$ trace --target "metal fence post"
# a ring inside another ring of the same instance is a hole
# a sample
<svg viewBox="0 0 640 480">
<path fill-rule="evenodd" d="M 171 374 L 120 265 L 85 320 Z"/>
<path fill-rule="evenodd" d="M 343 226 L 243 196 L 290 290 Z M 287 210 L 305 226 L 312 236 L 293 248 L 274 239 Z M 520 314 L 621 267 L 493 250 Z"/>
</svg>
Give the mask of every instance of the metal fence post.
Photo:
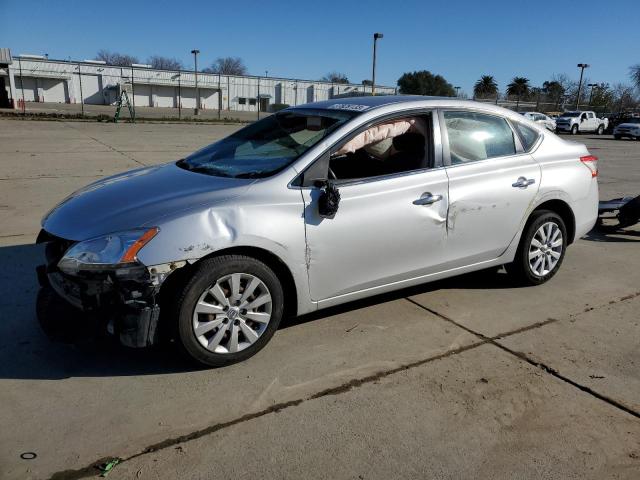
<svg viewBox="0 0 640 480">
<path fill-rule="evenodd" d="M 78 64 L 78 74 L 80 91 L 81 109 L 82 116 L 84 116 L 84 109 L 83 92 L 82 85 L 81 70 L 81 66 L 79 62 Z"/>
</svg>

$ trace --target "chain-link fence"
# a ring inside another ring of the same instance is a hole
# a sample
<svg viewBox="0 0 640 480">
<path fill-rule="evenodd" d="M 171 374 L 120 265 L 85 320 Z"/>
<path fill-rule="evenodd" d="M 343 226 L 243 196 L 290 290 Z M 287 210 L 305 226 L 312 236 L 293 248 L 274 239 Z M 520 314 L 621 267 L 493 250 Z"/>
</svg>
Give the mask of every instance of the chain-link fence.
<svg viewBox="0 0 640 480">
<path fill-rule="evenodd" d="M 188 71 L 171 71 L 148 68 L 144 66 L 118 67 L 96 62 L 82 62 L 38 60 L 18 58 L 11 67 L 10 75 L 15 85 L 13 96 L 16 105 L 26 112 L 49 112 L 88 115 L 113 115 L 124 90 L 137 117 L 164 118 L 236 119 L 252 120 L 286 107 L 334 98 L 371 94 L 371 86 L 366 85 L 333 83 L 309 80 L 251 76 L 237 76 Z M 375 86 L 377 94 L 392 94 L 397 90 L 392 87 Z"/>
</svg>

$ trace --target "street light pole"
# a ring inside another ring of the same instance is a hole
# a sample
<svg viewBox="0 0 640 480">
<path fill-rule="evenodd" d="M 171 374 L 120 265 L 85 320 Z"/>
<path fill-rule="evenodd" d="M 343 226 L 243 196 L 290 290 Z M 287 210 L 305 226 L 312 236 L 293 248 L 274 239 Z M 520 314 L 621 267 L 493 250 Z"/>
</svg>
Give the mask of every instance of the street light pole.
<svg viewBox="0 0 640 480">
<path fill-rule="evenodd" d="M 579 104 L 581 93 L 583 77 L 584 69 L 589 67 L 591 65 L 589 65 L 585 63 L 580 63 L 576 66 L 581 69 L 578 92 L 577 91 L 576 106 L 575 110 L 579 110 Z"/>
<path fill-rule="evenodd" d="M 384 37 L 382 33 L 375 32 L 373 36 L 374 41 L 373 42 L 373 54 L 372 77 L 372 96 L 375 96 L 375 84 L 376 64 L 376 52 L 377 40 Z"/>
<path fill-rule="evenodd" d="M 459 91 L 461 87 L 460 86 L 456 86 L 454 87 L 456 92 L 456 97 L 459 97 Z"/>
<path fill-rule="evenodd" d="M 198 86 L 197 67 L 197 56 L 200 52 L 199 50 L 195 49 L 190 52 L 194 55 L 194 69 L 195 83 L 195 87 L 196 103 L 194 111 L 194 115 L 198 115 L 199 114 L 200 104 L 200 99 Z"/>
</svg>

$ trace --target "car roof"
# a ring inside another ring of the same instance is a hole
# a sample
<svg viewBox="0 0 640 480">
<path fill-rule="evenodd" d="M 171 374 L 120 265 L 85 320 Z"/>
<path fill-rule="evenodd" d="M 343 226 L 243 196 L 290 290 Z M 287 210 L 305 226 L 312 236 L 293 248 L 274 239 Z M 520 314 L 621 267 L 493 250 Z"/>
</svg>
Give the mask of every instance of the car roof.
<svg viewBox="0 0 640 480">
<path fill-rule="evenodd" d="M 522 117 L 519 113 L 493 104 L 451 97 L 412 95 L 381 95 L 373 96 L 344 97 L 293 106 L 286 110 L 305 109 L 332 109 L 368 112 L 385 107 L 402 105 L 406 108 L 443 108 L 454 107 L 485 110 L 513 118 Z"/>
</svg>

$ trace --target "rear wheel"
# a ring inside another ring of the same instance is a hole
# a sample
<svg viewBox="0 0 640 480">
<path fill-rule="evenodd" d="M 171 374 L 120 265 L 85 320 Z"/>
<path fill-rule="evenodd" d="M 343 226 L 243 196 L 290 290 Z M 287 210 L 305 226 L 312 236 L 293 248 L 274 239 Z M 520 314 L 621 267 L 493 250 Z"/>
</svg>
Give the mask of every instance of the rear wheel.
<svg viewBox="0 0 640 480">
<path fill-rule="evenodd" d="M 604 131 L 604 127 L 603 125 L 599 125 L 599 126 L 596 131 L 597 135 L 603 135 Z"/>
<path fill-rule="evenodd" d="M 204 260 L 198 265 L 192 277 L 179 291 L 175 305 L 178 323 L 178 337 L 183 348 L 192 358 L 205 365 L 217 367 L 242 361 L 252 356 L 265 346 L 277 329 L 283 314 L 284 300 L 282 287 L 275 274 L 267 265 L 253 258 L 240 255 L 227 255 Z"/>
<path fill-rule="evenodd" d="M 556 274 L 563 261 L 568 240 L 566 227 L 561 217 L 552 211 L 543 210 L 533 212 L 525 228 L 513 263 L 507 266 L 507 270 L 518 283 L 526 285 L 539 285 L 546 282 Z"/>
<path fill-rule="evenodd" d="M 578 125 L 573 125 L 571 128 L 571 134 L 573 135 L 577 135 L 579 131 Z"/>
</svg>

